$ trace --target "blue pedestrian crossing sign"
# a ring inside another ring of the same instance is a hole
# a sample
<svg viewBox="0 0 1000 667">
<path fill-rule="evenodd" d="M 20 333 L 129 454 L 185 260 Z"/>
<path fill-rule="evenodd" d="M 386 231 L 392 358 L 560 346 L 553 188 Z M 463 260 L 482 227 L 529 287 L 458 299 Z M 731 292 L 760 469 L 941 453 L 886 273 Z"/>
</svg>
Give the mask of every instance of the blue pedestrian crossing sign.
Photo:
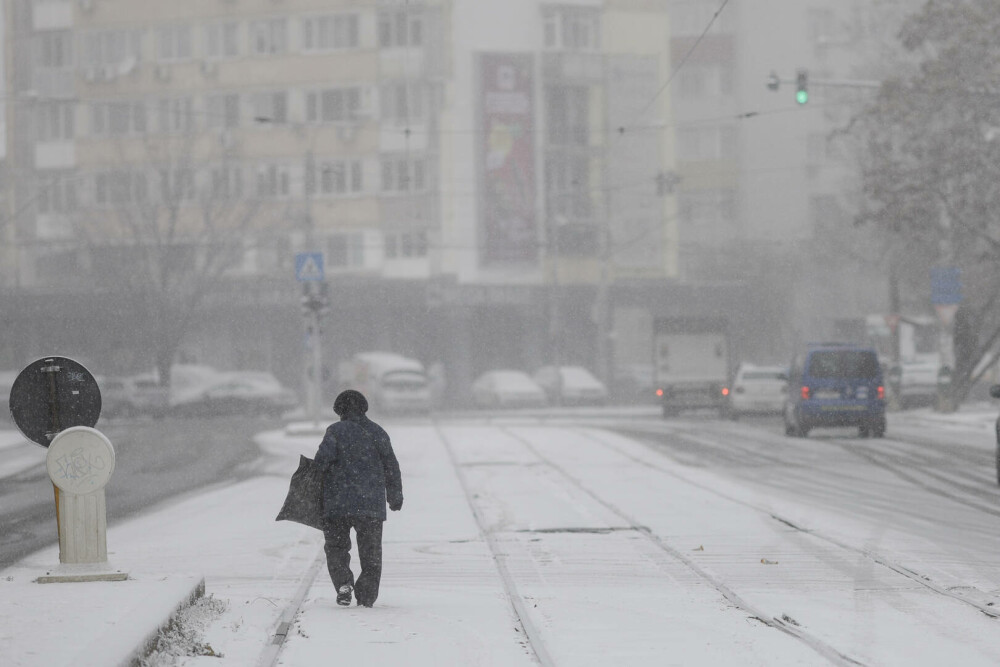
<svg viewBox="0 0 1000 667">
<path fill-rule="evenodd" d="M 309 252 L 305 253 L 296 253 L 295 266 L 296 279 L 301 282 L 324 281 L 324 261 L 322 252 Z"/>
<path fill-rule="evenodd" d="M 962 303 L 961 272 L 958 267 L 936 267 L 931 269 L 931 298 L 932 304 L 941 305 L 957 304 Z"/>
</svg>

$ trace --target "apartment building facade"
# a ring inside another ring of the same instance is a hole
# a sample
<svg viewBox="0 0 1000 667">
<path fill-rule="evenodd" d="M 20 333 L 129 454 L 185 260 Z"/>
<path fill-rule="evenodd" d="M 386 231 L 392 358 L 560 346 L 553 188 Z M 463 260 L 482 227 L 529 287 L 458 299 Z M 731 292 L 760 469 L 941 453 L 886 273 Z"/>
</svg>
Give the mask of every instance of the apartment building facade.
<svg viewBox="0 0 1000 667">
<path fill-rule="evenodd" d="M 161 291 L 176 296 L 214 251 L 233 255 L 205 274 L 216 281 L 179 341 L 177 358 L 229 368 L 267 368 L 294 385 L 305 363 L 294 255 L 321 251 L 333 306 L 325 331 L 325 358 L 335 362 L 361 349 L 389 349 L 445 365 L 459 387 L 490 364 L 530 368 L 555 358 L 601 364 L 606 372 L 634 346 L 616 344 L 616 315 L 646 310 L 677 271 L 674 196 L 657 185 L 673 168 L 669 110 L 669 21 L 664 2 L 413 1 L 223 0 L 217 2 L 130 0 L 8 0 L 5 4 L 6 155 L 3 172 L 7 248 L 3 258 L 4 364 L 14 366 L 36 354 L 73 350 L 110 373 L 148 369 L 152 341 L 172 324 L 154 316 L 156 292 L 124 289 L 150 268 L 150 248 L 167 244 L 175 251 L 155 256 Z"/>
</svg>

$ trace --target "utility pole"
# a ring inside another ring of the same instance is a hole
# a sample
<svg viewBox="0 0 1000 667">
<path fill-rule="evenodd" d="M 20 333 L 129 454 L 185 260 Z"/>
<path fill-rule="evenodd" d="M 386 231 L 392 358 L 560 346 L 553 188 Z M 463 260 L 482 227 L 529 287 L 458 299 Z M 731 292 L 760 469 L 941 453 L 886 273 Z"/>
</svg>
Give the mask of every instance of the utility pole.
<svg viewBox="0 0 1000 667">
<path fill-rule="evenodd" d="M 309 417 L 314 424 L 318 424 L 321 416 L 323 374 L 322 355 L 322 320 L 329 311 L 329 301 L 327 285 L 326 281 L 304 281 L 303 286 L 303 294 L 301 298 L 302 312 L 305 320 L 307 344 L 311 349 L 311 367 L 307 377 L 308 381 L 307 386 L 307 409 Z"/>
</svg>

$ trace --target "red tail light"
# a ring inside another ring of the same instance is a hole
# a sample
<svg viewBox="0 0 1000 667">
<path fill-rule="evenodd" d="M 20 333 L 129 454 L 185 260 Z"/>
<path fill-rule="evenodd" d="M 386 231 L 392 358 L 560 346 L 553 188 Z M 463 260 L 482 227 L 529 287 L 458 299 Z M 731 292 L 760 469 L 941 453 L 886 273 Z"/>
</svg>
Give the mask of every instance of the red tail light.
<svg viewBox="0 0 1000 667">
<path fill-rule="evenodd" d="M 662 397 L 664 392 L 663 393 L 663 389 L 659 388 L 656 390 L 656 394 L 658 397 Z"/>
<path fill-rule="evenodd" d="M 878 386 L 877 389 L 877 396 L 878 400 L 884 400 L 885 398 L 885 390 L 884 386 Z"/>
<path fill-rule="evenodd" d="M 727 387 L 723 387 L 721 391 L 722 396 L 728 396 L 729 394 L 729 388 Z"/>
<path fill-rule="evenodd" d="M 802 400 L 809 400 L 810 394 L 810 388 L 807 386 L 801 386 L 801 396 Z"/>
</svg>

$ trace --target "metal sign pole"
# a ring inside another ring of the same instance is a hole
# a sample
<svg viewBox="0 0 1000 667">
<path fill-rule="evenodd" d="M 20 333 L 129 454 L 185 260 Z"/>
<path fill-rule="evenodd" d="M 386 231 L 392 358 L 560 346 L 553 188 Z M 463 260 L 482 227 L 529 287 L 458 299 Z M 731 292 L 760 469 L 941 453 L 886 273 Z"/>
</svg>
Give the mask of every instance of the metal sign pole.
<svg viewBox="0 0 1000 667">
<path fill-rule="evenodd" d="M 313 309 L 312 313 L 313 325 L 313 395 L 314 399 L 311 409 L 311 416 L 315 427 L 318 427 L 320 415 L 320 408 L 322 401 L 322 335 L 320 317 L 320 313 L 318 309 Z"/>
</svg>

